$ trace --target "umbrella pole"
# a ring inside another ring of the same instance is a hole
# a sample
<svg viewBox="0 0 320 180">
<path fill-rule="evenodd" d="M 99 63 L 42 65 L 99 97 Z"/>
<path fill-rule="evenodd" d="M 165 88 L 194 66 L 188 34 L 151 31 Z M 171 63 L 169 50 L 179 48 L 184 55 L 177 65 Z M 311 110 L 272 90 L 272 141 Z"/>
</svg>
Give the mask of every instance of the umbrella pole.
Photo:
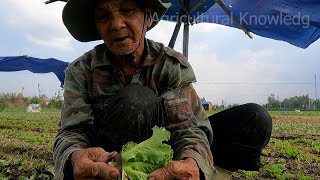
<svg viewBox="0 0 320 180">
<path fill-rule="evenodd" d="M 183 39 L 183 55 L 186 57 L 188 57 L 189 39 L 189 30 L 190 22 L 189 24 L 190 12 L 190 0 L 184 0 L 183 3 L 180 1 L 182 6 L 183 6 L 179 14 L 175 28 L 171 38 L 168 46 L 172 48 L 174 47 L 178 34 L 179 33 L 182 21 L 184 22 Z"/>
<path fill-rule="evenodd" d="M 186 11 L 184 13 L 185 17 L 184 18 L 184 23 L 183 40 L 183 55 L 188 58 L 189 39 L 189 27 L 190 23 L 189 25 L 190 11 L 190 0 L 184 0 L 183 3 Z"/>
<path fill-rule="evenodd" d="M 173 50 L 177 37 L 180 30 L 181 24 L 180 17 L 179 15 L 179 19 L 178 19 L 173 33 L 168 46 L 172 48 Z"/>
<path fill-rule="evenodd" d="M 188 54 L 189 40 L 189 24 L 188 22 L 184 22 L 184 26 L 183 37 L 183 55 L 188 58 Z"/>
</svg>

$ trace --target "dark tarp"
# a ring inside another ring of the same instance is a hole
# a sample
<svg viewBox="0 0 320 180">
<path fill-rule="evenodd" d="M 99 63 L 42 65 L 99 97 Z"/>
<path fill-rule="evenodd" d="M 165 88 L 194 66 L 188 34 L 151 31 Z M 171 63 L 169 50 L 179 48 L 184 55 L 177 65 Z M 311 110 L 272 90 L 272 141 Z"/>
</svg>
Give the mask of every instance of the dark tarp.
<svg viewBox="0 0 320 180">
<path fill-rule="evenodd" d="M 64 71 L 68 65 L 68 63 L 66 62 L 55 59 L 54 58 L 42 59 L 26 56 L 10 56 L 6 57 L 0 57 L 0 71 L 10 72 L 13 71 L 19 71 L 26 70 L 30 71 L 34 73 L 48 73 L 53 72 L 57 77 L 61 83 L 61 87 L 63 87 L 64 81 Z"/>
<path fill-rule="evenodd" d="M 306 48 L 320 37 L 320 0 L 305 0 L 303 1 L 297 0 L 221 0 L 234 17 L 239 20 L 242 25 L 249 31 L 261 36 L 277 40 L 281 40 L 302 48 Z M 194 6 L 198 3 L 202 3 L 197 9 L 190 13 L 191 23 L 200 23 L 204 22 L 211 23 L 215 23 L 238 28 L 240 27 L 233 21 L 227 15 L 218 4 L 214 4 L 215 0 L 190 0 L 190 7 Z M 174 21 L 178 20 L 176 18 L 180 11 L 183 0 L 163 0 L 163 2 L 169 2 L 174 3 L 167 12 L 163 20 Z"/>
</svg>

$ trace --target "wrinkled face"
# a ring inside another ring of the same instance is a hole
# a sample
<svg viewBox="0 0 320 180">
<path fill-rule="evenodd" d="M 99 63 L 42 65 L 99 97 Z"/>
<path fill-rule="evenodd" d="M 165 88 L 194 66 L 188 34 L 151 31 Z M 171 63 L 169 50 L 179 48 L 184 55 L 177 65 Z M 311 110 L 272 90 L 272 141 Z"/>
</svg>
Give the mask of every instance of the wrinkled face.
<svg viewBox="0 0 320 180">
<path fill-rule="evenodd" d="M 124 55 L 129 54 L 137 50 L 143 49 L 143 42 L 146 31 L 149 26 L 150 26 L 151 22 L 150 18 L 144 18 L 145 14 L 144 10 L 141 9 L 135 0 L 98 0 L 94 11 L 94 15 L 97 29 L 108 48 L 113 54 L 118 55 Z"/>
</svg>

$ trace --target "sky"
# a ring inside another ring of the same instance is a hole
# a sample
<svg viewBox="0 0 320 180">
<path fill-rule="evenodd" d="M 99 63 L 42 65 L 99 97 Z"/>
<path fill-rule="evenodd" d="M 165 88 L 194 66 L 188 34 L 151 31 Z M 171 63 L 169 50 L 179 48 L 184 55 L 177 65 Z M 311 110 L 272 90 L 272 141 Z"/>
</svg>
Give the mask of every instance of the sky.
<svg viewBox="0 0 320 180">
<path fill-rule="evenodd" d="M 316 41 L 305 50 L 291 45 L 285 42 L 264 38 L 254 34 L 252 40 L 240 30 L 215 24 L 199 23 L 190 27 L 189 61 L 198 80 L 194 85 L 199 97 L 203 97 L 214 104 L 241 104 L 251 102 L 261 104 L 265 104 L 269 95 L 273 93 L 280 100 L 295 96 L 308 95 L 313 99 L 320 96 L 320 40 Z M 45 0 L 0 0 L 0 56 L 14 56 L 27 55 L 40 58 L 55 58 L 63 61 L 70 62 L 103 41 L 84 43 L 76 41 L 68 32 L 63 24 L 61 17 L 64 2 L 56 2 L 48 5 L 44 4 Z M 24 96 L 38 96 L 38 84 L 42 93 L 52 98 L 59 90 L 62 94 L 59 81 L 53 73 L 41 74 L 32 73 L 28 71 L 20 71 L 18 72 L 0 72 L 0 94 L 11 92 L 19 93 L 23 92 Z M 175 24 L 171 22 L 161 21 L 158 25 L 147 33 L 147 37 L 168 46 Z M 180 33 L 174 49 L 182 53 L 182 33 Z"/>
</svg>

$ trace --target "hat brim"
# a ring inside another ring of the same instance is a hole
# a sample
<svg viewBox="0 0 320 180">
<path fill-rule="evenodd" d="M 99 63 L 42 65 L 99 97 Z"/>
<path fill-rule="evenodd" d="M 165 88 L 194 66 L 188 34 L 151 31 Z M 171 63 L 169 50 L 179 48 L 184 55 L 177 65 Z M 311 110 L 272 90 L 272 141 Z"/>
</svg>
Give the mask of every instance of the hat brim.
<svg viewBox="0 0 320 180">
<path fill-rule="evenodd" d="M 96 28 L 94 17 L 94 5 L 92 0 L 68 0 L 63 10 L 62 16 L 63 22 L 70 34 L 76 39 L 81 42 L 86 42 L 98 40 L 102 39 Z M 153 21 L 151 25 L 148 29 L 149 30 L 156 26 L 169 7 L 171 6 L 171 3 L 163 3 L 159 0 L 155 0 L 152 6 L 151 12 L 153 17 Z"/>
</svg>

